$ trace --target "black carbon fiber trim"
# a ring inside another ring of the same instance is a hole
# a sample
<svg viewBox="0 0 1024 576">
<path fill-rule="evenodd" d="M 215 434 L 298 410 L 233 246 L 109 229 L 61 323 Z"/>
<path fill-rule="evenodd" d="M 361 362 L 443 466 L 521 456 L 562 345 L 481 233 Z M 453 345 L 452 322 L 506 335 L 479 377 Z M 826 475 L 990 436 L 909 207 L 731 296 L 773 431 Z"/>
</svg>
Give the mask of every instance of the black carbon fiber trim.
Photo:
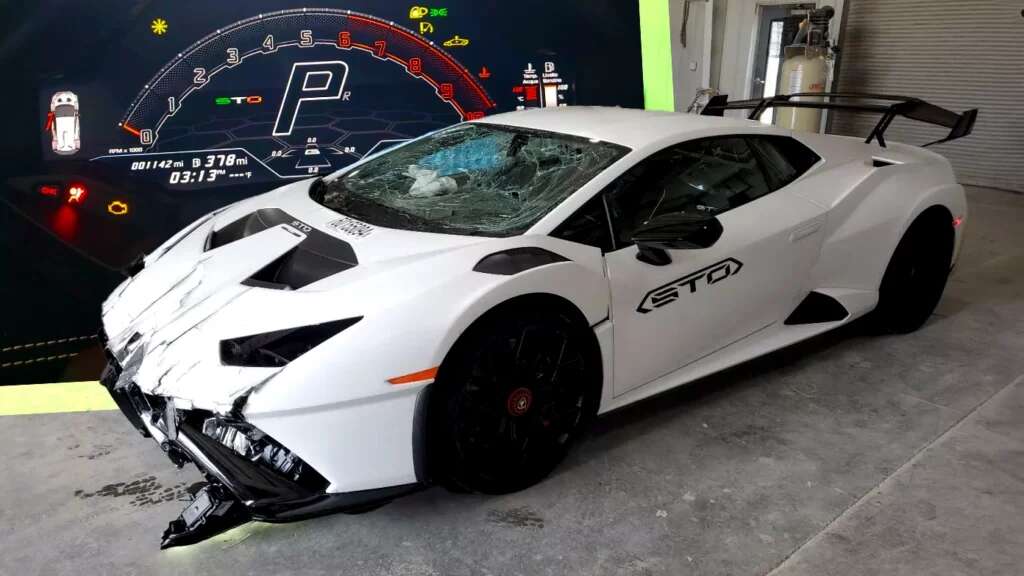
<svg viewBox="0 0 1024 576">
<path fill-rule="evenodd" d="M 491 254 L 483 258 L 474 266 L 473 270 L 478 272 L 501 275 L 513 275 L 537 267 L 555 263 L 568 261 L 568 259 L 560 255 L 541 248 L 533 247 L 526 247 L 522 248 L 514 248 Z"/>
</svg>

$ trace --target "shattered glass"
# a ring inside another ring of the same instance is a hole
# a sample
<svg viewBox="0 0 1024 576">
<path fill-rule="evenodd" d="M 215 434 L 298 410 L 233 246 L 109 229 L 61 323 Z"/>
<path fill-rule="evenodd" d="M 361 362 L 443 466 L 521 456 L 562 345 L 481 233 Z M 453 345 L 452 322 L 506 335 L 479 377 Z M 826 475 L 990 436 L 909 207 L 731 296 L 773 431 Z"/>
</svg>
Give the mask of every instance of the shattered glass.
<svg viewBox="0 0 1024 576">
<path fill-rule="evenodd" d="M 329 208 L 372 224 L 388 227 L 433 232 L 493 236 L 510 236 L 522 233 L 585 184 L 629 151 L 623 146 L 554 133 L 483 124 L 463 124 L 424 137 L 389 151 L 350 171 L 328 180 L 316 199 Z"/>
</svg>

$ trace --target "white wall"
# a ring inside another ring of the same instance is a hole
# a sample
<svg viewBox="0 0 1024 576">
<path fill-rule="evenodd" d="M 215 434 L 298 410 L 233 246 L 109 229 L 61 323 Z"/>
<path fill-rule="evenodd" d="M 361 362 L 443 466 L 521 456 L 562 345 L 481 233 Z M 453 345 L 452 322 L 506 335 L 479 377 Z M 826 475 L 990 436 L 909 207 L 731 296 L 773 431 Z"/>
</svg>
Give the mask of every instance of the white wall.
<svg viewBox="0 0 1024 576">
<path fill-rule="evenodd" d="M 711 1 L 691 0 L 689 17 L 686 30 L 687 44 L 686 48 L 682 47 L 681 36 L 685 0 L 669 0 L 673 70 L 675 107 L 677 111 L 685 111 L 694 98 L 698 88 L 709 87 L 711 74 L 711 40 L 708 28 L 711 5 Z"/>
<path fill-rule="evenodd" d="M 723 56 L 725 44 L 725 33 L 728 11 L 728 0 L 714 0 L 713 28 L 711 62 L 710 86 L 717 88 L 720 84 L 720 80 L 722 68 L 721 64 Z"/>
</svg>

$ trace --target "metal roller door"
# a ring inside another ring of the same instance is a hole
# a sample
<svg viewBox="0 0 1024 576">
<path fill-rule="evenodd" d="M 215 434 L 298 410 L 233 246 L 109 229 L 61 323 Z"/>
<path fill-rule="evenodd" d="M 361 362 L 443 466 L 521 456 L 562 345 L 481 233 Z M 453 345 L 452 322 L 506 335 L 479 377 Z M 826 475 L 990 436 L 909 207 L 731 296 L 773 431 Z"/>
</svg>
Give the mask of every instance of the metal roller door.
<svg viewBox="0 0 1024 576">
<path fill-rule="evenodd" d="M 981 112 L 973 134 L 967 138 L 931 148 L 950 159 L 962 183 L 1024 192 L 1024 11 L 1024 0 L 848 0 L 838 73 L 837 90 L 915 96 L 957 111 L 978 107 Z M 888 140 L 919 144 L 942 138 L 943 129 L 898 118 L 887 133 Z M 853 113 L 835 113 L 831 131 L 838 134 L 867 135 L 877 118 Z"/>
</svg>

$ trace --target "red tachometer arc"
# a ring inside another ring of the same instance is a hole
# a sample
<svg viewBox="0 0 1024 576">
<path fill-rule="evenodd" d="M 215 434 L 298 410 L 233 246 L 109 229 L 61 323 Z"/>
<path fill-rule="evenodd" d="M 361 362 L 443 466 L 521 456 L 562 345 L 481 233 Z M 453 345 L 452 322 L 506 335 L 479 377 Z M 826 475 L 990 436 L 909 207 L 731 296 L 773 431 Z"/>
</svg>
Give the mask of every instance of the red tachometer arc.
<svg viewBox="0 0 1024 576">
<path fill-rule="evenodd" d="M 394 61 L 404 66 L 411 75 L 419 77 L 433 85 L 442 99 L 449 100 L 460 109 L 460 114 L 465 120 L 483 116 L 486 110 L 493 108 L 495 104 L 469 71 L 432 42 L 397 25 L 367 16 L 352 14 L 347 17 L 353 47 L 367 51 L 377 56 Z M 463 80 L 462 87 L 468 88 L 472 92 L 456 99 L 454 84 L 450 90 L 437 80 L 430 70 L 436 66 L 446 75 L 458 75 Z M 459 99 L 472 102 L 473 107 L 459 106 Z M 419 56 L 420 51 L 433 57 L 425 61 Z M 417 66 L 413 59 L 418 57 L 422 59 Z M 363 37 L 366 42 L 359 42 Z"/>
<path fill-rule="evenodd" d="M 332 8 L 308 8 L 284 10 L 263 14 L 233 23 L 199 40 L 162 67 L 135 98 L 118 126 L 137 138 L 144 130 L 155 141 L 160 128 L 177 110 L 186 105 L 190 96 L 214 82 L 219 71 L 244 64 L 250 57 L 270 56 L 284 49 L 300 49 L 310 45 L 302 37 L 302 31 L 311 31 L 313 46 L 332 46 L 340 50 L 358 50 L 384 61 L 389 61 L 402 66 L 409 75 L 432 86 L 440 99 L 452 106 L 464 120 L 481 117 L 496 105 L 474 76 L 451 55 L 428 39 L 390 21 L 366 14 Z M 203 68 L 204 83 L 198 85 L 193 81 L 196 68 Z M 268 35 L 273 35 L 273 49 L 267 49 L 265 41 Z M 233 62 L 226 59 L 226 48 L 234 50 Z"/>
</svg>

